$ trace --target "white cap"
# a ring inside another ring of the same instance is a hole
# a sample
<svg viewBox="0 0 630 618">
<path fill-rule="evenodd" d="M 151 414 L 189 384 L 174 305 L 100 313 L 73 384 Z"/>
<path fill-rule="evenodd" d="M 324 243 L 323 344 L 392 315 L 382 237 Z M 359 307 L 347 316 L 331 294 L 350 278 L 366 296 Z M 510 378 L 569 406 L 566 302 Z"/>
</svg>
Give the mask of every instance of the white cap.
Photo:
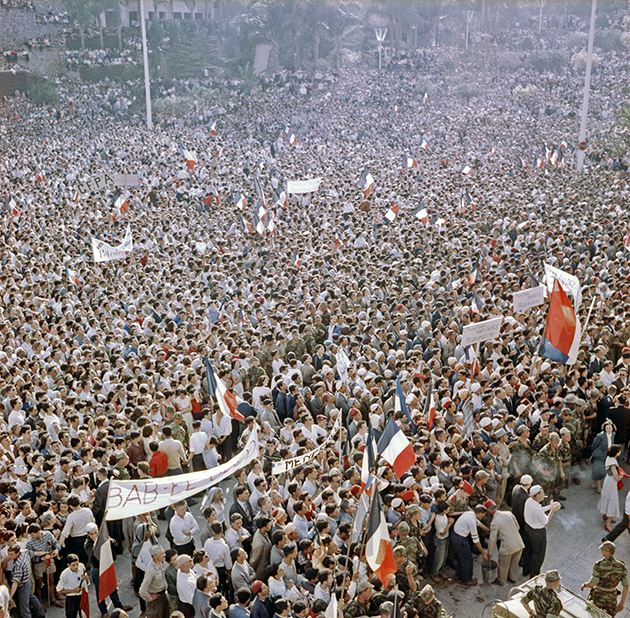
<svg viewBox="0 0 630 618">
<path fill-rule="evenodd" d="M 530 495 L 532 498 L 536 496 L 543 491 L 542 487 L 539 485 L 535 485 L 531 487 L 530 491 Z"/>
</svg>

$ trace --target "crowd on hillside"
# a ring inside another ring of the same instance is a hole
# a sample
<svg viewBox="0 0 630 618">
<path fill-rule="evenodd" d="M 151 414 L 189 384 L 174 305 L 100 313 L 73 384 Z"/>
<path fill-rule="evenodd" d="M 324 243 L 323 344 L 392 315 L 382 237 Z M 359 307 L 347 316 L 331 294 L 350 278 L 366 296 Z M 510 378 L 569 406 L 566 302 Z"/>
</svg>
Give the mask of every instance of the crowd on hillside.
<svg viewBox="0 0 630 618">
<path fill-rule="evenodd" d="M 197 499 L 107 525 L 118 555 L 131 553 L 133 573 L 118 573 L 119 589 L 133 585 L 140 610 L 149 618 L 181 612 L 186 618 L 267 618 L 324 614 L 334 594 L 346 617 L 389 616 L 398 596 L 409 618 L 447 616 L 437 597 L 458 585 L 477 586 L 475 555 L 497 561 L 497 583 L 523 581 L 555 565 L 545 554 L 545 529 L 584 502 L 566 500 L 563 489 L 578 483 L 584 501 L 597 503 L 611 540 L 629 526 L 617 490 L 630 436 L 628 270 L 624 245 L 629 226 L 627 175 L 613 163 L 610 113 L 626 100 L 618 55 L 608 54 L 594 77 L 586 172 L 575 174 L 580 76 L 567 69 L 541 78 L 525 67 L 511 71 L 461 58 L 457 76 L 479 90 L 470 102 L 453 94 L 452 49 L 423 53 L 427 73 L 344 70 L 302 93 L 305 77 L 288 75 L 216 105 L 200 100 L 178 121 L 158 116 L 149 131 L 138 113 L 119 113 L 131 95 L 124 84 L 80 85 L 61 79 L 58 105 L 38 108 L 21 95 L 6 101 L 0 156 L 0 257 L 0 394 L 0 556 L 5 587 L 0 587 L 0 612 L 15 604 L 20 617 L 43 616 L 43 605 L 65 603 L 68 618 L 78 615 L 82 587 L 98 588 L 99 556 L 94 548 L 104 517 L 110 480 L 167 476 L 216 467 L 238 453 L 257 424 L 261 457 L 234 475 L 234 484 L 212 488 L 200 506 Z M 515 313 L 512 294 L 543 283 L 546 263 L 579 277 L 582 300 L 576 309 L 584 330 L 577 362 L 569 367 L 539 356 L 548 303 Z M 371 470 L 393 545 L 397 574 L 384 582 L 369 568 L 359 520 L 363 459 L 380 439 L 391 417 L 411 443 L 416 462 L 398 477 L 382 455 Z M 203 355 L 236 398 L 243 423 L 225 415 L 209 392 Z M 475 348 L 461 346 L 464 326 L 502 316 L 501 334 Z M 94 263 L 92 237 L 117 246 L 129 227 L 134 249 L 124 260 Z M 592 583 L 592 601 L 610 609 L 613 585 L 628 586 L 621 570 Z M 139 187 L 87 187 L 85 181 L 109 174 L 138 174 Z M 116 593 L 98 606 L 103 616 L 122 618 L 131 610 Z M 287 181 L 323 178 L 318 192 L 286 195 Z M 272 463 L 310 453 L 322 445 L 311 461 L 274 476 Z M 537 91 L 526 104 L 511 91 L 536 79 Z M 375 181 L 373 190 L 360 179 L 367 169 Z M 339 416 L 342 429 L 330 433 Z"/>
</svg>

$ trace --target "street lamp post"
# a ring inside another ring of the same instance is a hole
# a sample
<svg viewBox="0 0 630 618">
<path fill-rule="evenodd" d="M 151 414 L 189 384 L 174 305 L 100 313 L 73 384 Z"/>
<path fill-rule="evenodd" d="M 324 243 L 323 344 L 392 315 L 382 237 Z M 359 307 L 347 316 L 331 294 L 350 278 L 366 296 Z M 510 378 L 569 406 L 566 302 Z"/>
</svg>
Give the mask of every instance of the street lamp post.
<svg viewBox="0 0 630 618">
<path fill-rule="evenodd" d="M 596 16 L 597 0 L 592 0 L 591 16 L 589 33 L 585 79 L 580 129 L 578 141 L 581 144 L 586 142 L 586 131 L 591 79 L 592 61 L 593 53 L 594 35 Z M 583 168 L 585 156 L 585 149 L 579 148 L 577 155 L 577 171 L 581 172 Z"/>
<path fill-rule="evenodd" d="M 144 0 L 140 0 L 140 15 L 144 69 L 145 95 L 146 102 L 147 128 L 151 129 L 153 128 L 150 86 L 148 54 L 146 32 L 144 5 Z"/>
<path fill-rule="evenodd" d="M 379 61 L 379 72 L 382 67 L 382 44 L 386 37 L 387 32 L 387 28 L 375 28 L 375 35 L 378 43 Z"/>
</svg>

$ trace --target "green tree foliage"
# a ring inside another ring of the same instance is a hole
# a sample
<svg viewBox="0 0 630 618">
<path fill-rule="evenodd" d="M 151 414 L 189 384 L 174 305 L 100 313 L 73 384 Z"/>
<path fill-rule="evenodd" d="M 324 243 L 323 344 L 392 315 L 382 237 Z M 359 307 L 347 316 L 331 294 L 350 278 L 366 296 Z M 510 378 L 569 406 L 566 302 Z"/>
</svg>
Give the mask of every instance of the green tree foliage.
<svg viewBox="0 0 630 618">
<path fill-rule="evenodd" d="M 58 100 L 58 95 L 56 82 L 40 73 L 34 72 L 29 75 L 28 82 L 28 95 L 36 104 L 55 104 Z"/>
</svg>

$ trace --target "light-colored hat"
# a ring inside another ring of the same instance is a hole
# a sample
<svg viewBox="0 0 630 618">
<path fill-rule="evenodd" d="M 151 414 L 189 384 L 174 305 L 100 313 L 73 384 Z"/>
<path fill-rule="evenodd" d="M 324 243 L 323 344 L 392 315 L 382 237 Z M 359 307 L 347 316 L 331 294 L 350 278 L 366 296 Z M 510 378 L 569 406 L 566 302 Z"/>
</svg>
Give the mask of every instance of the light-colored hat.
<svg viewBox="0 0 630 618">
<path fill-rule="evenodd" d="M 530 488 L 530 495 L 532 498 L 544 491 L 540 485 L 535 485 Z"/>
</svg>

